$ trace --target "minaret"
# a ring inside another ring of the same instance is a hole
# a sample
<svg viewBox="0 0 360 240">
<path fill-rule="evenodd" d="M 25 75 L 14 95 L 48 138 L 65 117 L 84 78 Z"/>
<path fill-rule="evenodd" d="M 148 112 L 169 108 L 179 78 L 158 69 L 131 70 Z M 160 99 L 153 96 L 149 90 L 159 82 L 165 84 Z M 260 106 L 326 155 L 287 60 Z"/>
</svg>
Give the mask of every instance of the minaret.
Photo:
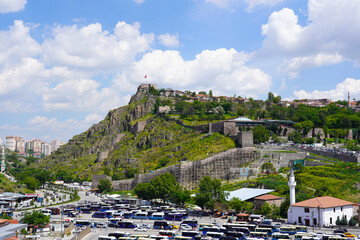
<svg viewBox="0 0 360 240">
<path fill-rule="evenodd" d="M 288 185 L 290 189 L 290 205 L 295 203 L 295 191 L 296 183 L 294 174 L 293 170 L 293 166 L 291 164 L 290 170 L 290 174 L 289 178 Z"/>
<path fill-rule="evenodd" d="M 350 107 L 350 92 L 348 92 L 348 107 Z"/>
</svg>

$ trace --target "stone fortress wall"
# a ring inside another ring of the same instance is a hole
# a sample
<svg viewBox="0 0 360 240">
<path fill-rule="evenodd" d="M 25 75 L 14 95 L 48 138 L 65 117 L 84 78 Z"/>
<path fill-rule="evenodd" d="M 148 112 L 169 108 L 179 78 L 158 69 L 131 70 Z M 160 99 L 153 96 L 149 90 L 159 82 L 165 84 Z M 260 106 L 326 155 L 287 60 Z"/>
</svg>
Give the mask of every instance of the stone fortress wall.
<svg viewBox="0 0 360 240">
<path fill-rule="evenodd" d="M 189 161 L 174 165 L 148 173 L 136 175 L 134 179 L 112 181 L 112 186 L 114 190 L 131 190 L 139 183 L 149 182 L 157 176 L 167 172 L 172 173 L 183 188 L 192 189 L 196 187 L 204 176 L 210 176 L 224 180 L 230 180 L 239 177 L 236 170 L 243 166 L 244 166 L 255 160 L 256 156 L 255 148 L 235 148 L 215 155 L 203 160 L 189 162 Z"/>
</svg>

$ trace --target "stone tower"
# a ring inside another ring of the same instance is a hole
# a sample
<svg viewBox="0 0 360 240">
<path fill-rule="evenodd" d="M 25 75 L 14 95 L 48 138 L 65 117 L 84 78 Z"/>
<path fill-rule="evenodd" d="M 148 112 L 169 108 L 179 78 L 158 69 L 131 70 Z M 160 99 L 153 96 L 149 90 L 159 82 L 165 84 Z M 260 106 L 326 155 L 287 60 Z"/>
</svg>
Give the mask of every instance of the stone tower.
<svg viewBox="0 0 360 240">
<path fill-rule="evenodd" d="M 295 203 L 295 191 L 296 183 L 293 169 L 293 165 L 291 164 L 290 170 L 290 174 L 289 178 L 288 185 L 290 189 L 290 205 Z"/>
</svg>

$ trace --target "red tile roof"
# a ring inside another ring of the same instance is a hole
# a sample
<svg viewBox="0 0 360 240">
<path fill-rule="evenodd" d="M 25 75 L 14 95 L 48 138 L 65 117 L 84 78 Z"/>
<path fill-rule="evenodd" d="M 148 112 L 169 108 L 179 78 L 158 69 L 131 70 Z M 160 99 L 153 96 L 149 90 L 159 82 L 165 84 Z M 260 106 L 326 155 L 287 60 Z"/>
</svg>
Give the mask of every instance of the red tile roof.
<svg viewBox="0 0 360 240">
<path fill-rule="evenodd" d="M 264 194 L 266 195 L 259 196 L 253 199 L 258 200 L 266 200 L 264 201 L 270 200 L 274 200 L 281 199 L 281 197 L 270 194 Z"/>
<path fill-rule="evenodd" d="M 323 197 L 319 197 L 307 200 L 293 204 L 290 206 L 303 207 L 313 207 L 328 208 L 337 207 L 341 206 L 354 205 L 354 203 L 336 198 L 330 196 L 327 196 Z"/>
</svg>

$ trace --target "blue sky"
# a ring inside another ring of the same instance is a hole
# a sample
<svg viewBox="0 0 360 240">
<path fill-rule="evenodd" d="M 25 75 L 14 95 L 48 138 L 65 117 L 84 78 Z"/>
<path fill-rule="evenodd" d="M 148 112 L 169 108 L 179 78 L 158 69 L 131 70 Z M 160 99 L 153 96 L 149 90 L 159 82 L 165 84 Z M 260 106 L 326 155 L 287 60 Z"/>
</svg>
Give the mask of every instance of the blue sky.
<svg viewBox="0 0 360 240">
<path fill-rule="evenodd" d="M 93 124 L 103 119 L 109 110 L 126 105 L 139 84 L 145 82 L 157 83 L 160 88 L 198 91 L 211 89 L 217 95 L 251 97 L 265 99 L 269 91 L 281 95 L 283 99 L 306 98 L 317 98 L 346 99 L 348 91 L 355 100 L 360 98 L 360 77 L 359 69 L 360 57 L 358 45 L 360 38 L 360 0 L 333 1 L 329 0 L 177 0 L 105 0 L 101 1 L 87 0 L 1 0 L 0 6 L 0 107 L 2 111 L 0 121 L 0 136 L 18 135 L 28 140 L 36 138 L 48 141 L 57 139 L 65 141 L 87 129 Z"/>
</svg>

